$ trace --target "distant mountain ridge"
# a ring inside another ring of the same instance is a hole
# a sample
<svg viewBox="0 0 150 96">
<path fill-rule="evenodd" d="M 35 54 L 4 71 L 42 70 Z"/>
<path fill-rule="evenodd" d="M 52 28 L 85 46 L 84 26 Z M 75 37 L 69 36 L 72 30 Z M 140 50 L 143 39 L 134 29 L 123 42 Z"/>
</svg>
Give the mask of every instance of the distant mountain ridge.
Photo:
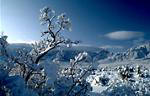
<svg viewBox="0 0 150 96">
<path fill-rule="evenodd" d="M 80 53 L 83 52 L 87 52 L 88 54 L 87 58 L 83 61 L 88 62 L 93 62 L 104 59 L 109 58 L 107 57 L 111 56 L 111 52 L 108 51 L 104 49 L 96 47 L 84 46 L 74 46 L 70 48 L 64 47 L 57 49 L 53 50 L 47 55 L 49 59 L 50 58 L 51 60 L 55 60 L 54 59 L 59 61 L 68 62 Z"/>
<path fill-rule="evenodd" d="M 104 61 L 109 61 L 113 62 L 118 61 L 133 60 L 140 59 L 149 59 L 150 57 L 150 42 L 146 42 L 146 43 L 139 45 L 138 45 L 134 47 L 130 48 L 124 52 L 119 52 L 115 53 L 110 57 L 106 58 L 108 59 Z"/>
<path fill-rule="evenodd" d="M 108 51 L 108 50 L 96 47 L 88 46 L 74 46 L 70 48 L 64 47 L 64 46 L 53 50 L 48 53 L 49 54 L 45 56 L 45 58 L 49 58 L 51 60 L 56 60 L 64 62 L 69 62 L 71 58 L 72 59 L 77 55 L 82 52 L 84 52 L 84 51 L 88 53 L 88 55 L 86 59 L 83 61 L 88 62 L 102 62 L 100 61 L 110 62 L 123 61 L 127 60 L 144 59 L 149 59 L 150 57 L 150 42 L 146 42 L 146 43 L 138 45 L 138 46 L 130 48 L 127 50 L 123 52 L 113 52 L 115 53 Z M 19 44 L 15 43 L 17 44 L 11 44 L 7 47 L 12 50 L 12 51 L 19 48 L 26 48 L 27 50 L 31 50 L 32 48 L 30 44 Z"/>
</svg>

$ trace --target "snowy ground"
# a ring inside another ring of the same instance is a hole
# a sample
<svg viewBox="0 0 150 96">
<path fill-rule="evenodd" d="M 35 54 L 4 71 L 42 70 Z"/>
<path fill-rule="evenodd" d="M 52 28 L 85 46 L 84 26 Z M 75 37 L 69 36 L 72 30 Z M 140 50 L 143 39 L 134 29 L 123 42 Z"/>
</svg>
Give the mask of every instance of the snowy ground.
<svg viewBox="0 0 150 96">
<path fill-rule="evenodd" d="M 94 75 L 89 76 L 89 77 L 87 80 L 90 82 L 93 89 L 92 93 L 91 91 L 91 96 L 126 96 L 150 96 L 150 69 L 149 71 L 150 65 L 150 60 L 133 60 L 135 61 L 130 61 L 118 62 L 106 64 L 100 64 L 97 71 L 96 71 Z M 133 72 L 127 71 L 124 72 L 130 72 L 128 73 L 132 76 L 127 79 L 122 79 L 119 73 L 120 72 L 122 72 L 118 69 L 116 69 L 120 66 L 123 66 L 122 69 L 122 70 L 126 70 L 126 67 L 124 66 L 127 66 L 130 68 L 134 68 L 134 70 Z M 137 73 L 137 66 L 141 66 L 141 74 L 143 74 L 143 77 Z"/>
<path fill-rule="evenodd" d="M 104 64 L 106 63 L 92 63 L 96 65 L 94 65 L 97 69 L 95 72 L 95 74 L 89 76 L 87 80 L 89 83 L 90 81 L 93 90 L 92 91 L 90 94 L 90 96 L 150 96 L 150 59 L 145 60 L 141 60 L 141 59 L 139 60 L 131 60 L 119 62 L 110 63 Z M 132 76 L 131 77 L 123 79 L 122 78 L 119 72 L 122 72 L 119 70 L 125 71 L 123 72 L 128 73 Z M 126 68 L 126 66 L 130 68 L 133 68 L 134 71 L 132 72 L 128 71 Z M 68 63 L 66 62 L 62 62 L 64 63 L 61 63 L 63 67 L 67 67 Z M 78 65 L 84 67 L 90 65 L 87 63 L 81 63 L 83 65 Z M 141 73 L 139 74 L 138 75 L 138 71 L 137 67 L 140 66 Z M 121 69 L 118 69 L 118 67 L 121 67 Z"/>
</svg>

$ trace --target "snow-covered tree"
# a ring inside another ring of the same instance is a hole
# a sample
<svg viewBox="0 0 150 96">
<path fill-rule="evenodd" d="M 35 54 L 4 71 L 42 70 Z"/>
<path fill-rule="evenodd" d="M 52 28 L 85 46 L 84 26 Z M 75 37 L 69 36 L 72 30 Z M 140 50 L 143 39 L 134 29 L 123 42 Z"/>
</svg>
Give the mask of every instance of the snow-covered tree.
<svg viewBox="0 0 150 96">
<path fill-rule="evenodd" d="M 11 80 L 10 84 L 13 84 L 18 88 L 7 86 L 7 82 L 5 85 L 1 84 L 0 93 L 1 91 L 5 93 L 5 89 L 7 89 L 6 95 L 8 93 L 13 95 L 11 96 L 37 96 L 37 94 L 40 96 L 60 96 L 60 94 L 64 96 L 64 95 L 69 96 L 77 96 L 75 95 L 81 96 L 86 95 L 91 89 L 90 85 L 86 80 L 87 75 L 91 72 L 91 68 L 86 68 L 82 69 L 79 67 L 77 67 L 78 63 L 82 61 L 87 56 L 86 52 L 81 53 L 70 61 L 70 67 L 66 68 L 68 69 L 60 68 L 59 64 L 56 64 L 56 62 L 53 62 L 48 59 L 44 59 L 44 58 L 48 53 L 50 51 L 54 49 L 63 45 L 63 46 L 70 47 L 74 44 L 78 44 L 80 42 L 78 41 L 73 41 L 64 37 L 61 33 L 63 30 L 70 31 L 71 31 L 71 22 L 67 15 L 65 14 L 56 15 L 55 11 L 47 7 L 44 7 L 44 8 L 40 10 L 41 14 L 40 16 L 41 24 L 45 26 L 46 30 L 42 33 L 42 39 L 39 41 L 32 44 L 32 49 L 33 50 L 29 51 L 24 48 L 21 48 L 17 50 L 11 54 L 11 53 L 7 47 L 8 43 L 7 42 L 7 36 L 1 36 L 0 41 L 0 53 L 1 57 L 0 58 L 1 62 L 3 62 L 0 66 L 4 66 L 0 68 L 3 68 L 4 72 L 6 71 L 7 72 L 6 76 L 3 76 L 3 80 L 0 80 L 0 83 L 4 81 L 5 77 L 12 78 L 8 80 Z M 23 89 L 24 93 L 22 91 Z M 64 71 L 66 70 L 67 72 Z"/>
</svg>

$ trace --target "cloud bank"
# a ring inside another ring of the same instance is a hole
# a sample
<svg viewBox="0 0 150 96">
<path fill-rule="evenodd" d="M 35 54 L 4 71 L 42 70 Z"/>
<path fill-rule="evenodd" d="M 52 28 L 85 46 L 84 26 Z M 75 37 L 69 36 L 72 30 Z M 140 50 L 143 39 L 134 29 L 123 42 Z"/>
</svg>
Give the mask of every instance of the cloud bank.
<svg viewBox="0 0 150 96">
<path fill-rule="evenodd" d="M 140 32 L 128 31 L 115 31 L 117 32 L 112 32 L 104 35 L 106 36 L 104 37 L 110 38 L 108 39 L 121 40 L 128 40 L 136 38 L 140 38 L 144 36 L 144 33 Z"/>
</svg>

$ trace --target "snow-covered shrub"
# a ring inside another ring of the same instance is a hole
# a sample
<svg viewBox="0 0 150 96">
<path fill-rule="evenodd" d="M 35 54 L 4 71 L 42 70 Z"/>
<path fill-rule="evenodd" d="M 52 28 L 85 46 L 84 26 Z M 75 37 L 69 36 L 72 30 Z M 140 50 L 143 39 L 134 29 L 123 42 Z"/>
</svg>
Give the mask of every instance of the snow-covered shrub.
<svg viewBox="0 0 150 96">
<path fill-rule="evenodd" d="M 0 96 L 38 96 L 38 94 L 37 94 L 32 90 L 27 88 L 27 86 L 25 84 L 24 79 L 19 76 L 9 76 L 8 72 L 6 70 L 0 69 Z"/>
<path fill-rule="evenodd" d="M 99 80 L 100 83 L 101 81 L 102 86 L 106 86 L 108 84 L 109 80 L 109 78 L 104 77 L 100 77 Z"/>
<path fill-rule="evenodd" d="M 127 79 L 131 78 L 132 74 L 129 72 L 131 71 L 129 67 L 127 66 L 123 66 L 118 70 L 119 76 L 120 76 L 122 80 L 129 80 Z"/>
<path fill-rule="evenodd" d="M 109 87 L 109 88 L 101 93 L 101 96 L 136 96 L 130 85 L 128 85 L 121 83 L 115 83 L 114 86 Z"/>
<path fill-rule="evenodd" d="M 3 35 L 3 32 L 0 37 L 0 55 L 6 55 L 6 50 L 5 50 L 8 45 L 7 38 L 7 36 L 5 35 Z"/>
<path fill-rule="evenodd" d="M 63 96 L 84 96 L 88 95 L 91 90 L 92 90 L 89 82 L 86 81 L 86 77 L 89 76 L 89 75 L 93 70 L 89 68 L 83 69 L 78 66 L 78 63 L 86 58 L 87 54 L 86 52 L 82 52 L 84 53 L 80 53 L 73 59 L 71 59 L 70 64 L 71 64 L 70 67 L 63 69 L 61 71 L 59 76 L 60 76 L 57 80 L 54 85 L 55 90 L 54 91 L 55 95 L 58 96 L 62 95 Z"/>
<path fill-rule="evenodd" d="M 99 94 L 95 96 L 149 96 L 150 94 L 150 80 L 149 73 L 150 75 L 149 69 L 147 69 L 144 67 L 140 67 L 140 74 L 143 74 L 143 76 L 137 74 L 139 69 L 138 67 L 128 66 L 122 66 L 120 67 L 114 68 L 110 68 L 110 70 L 100 71 L 96 70 L 94 75 L 89 76 L 87 80 L 89 83 L 90 81 L 94 90 L 91 92 L 94 93 Z M 107 78 L 109 79 L 109 82 L 105 86 L 101 84 L 103 83 L 98 81 L 100 81 L 99 78 L 102 78 L 103 75 L 105 77 L 104 80 L 105 81 L 105 78 Z M 121 77 L 120 79 L 120 75 L 122 75 L 125 77 Z M 118 73 L 119 71 L 119 75 Z M 131 69 L 133 70 L 130 70 Z M 98 82 L 95 82 L 96 81 Z"/>
</svg>

